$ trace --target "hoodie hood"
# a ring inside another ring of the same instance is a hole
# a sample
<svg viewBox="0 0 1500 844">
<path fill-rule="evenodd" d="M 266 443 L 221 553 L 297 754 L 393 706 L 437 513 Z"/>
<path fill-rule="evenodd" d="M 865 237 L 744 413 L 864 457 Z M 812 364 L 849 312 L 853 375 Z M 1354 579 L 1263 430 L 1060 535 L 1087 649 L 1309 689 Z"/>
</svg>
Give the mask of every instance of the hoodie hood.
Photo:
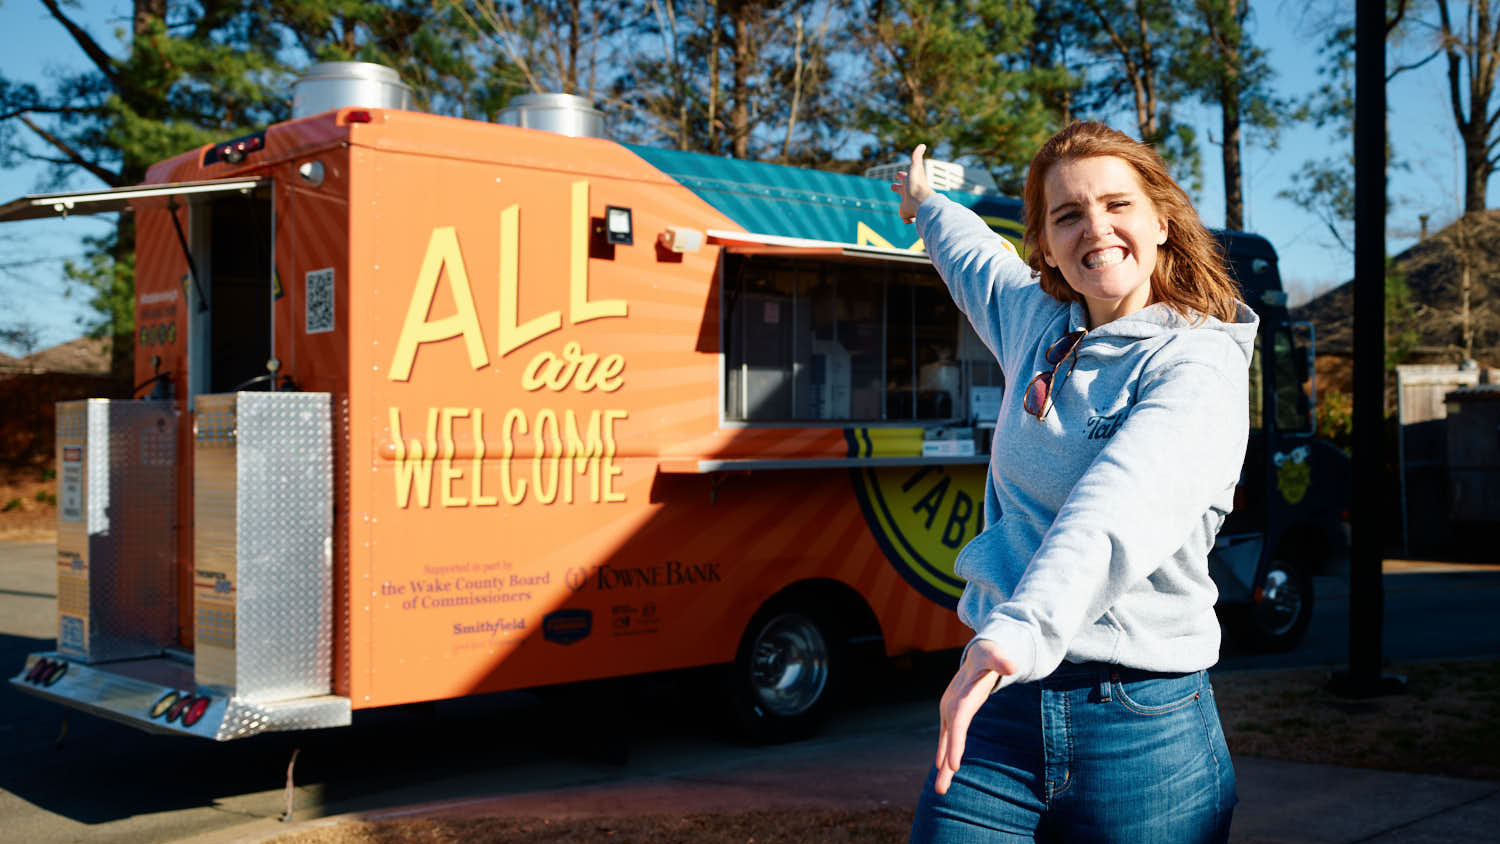
<svg viewBox="0 0 1500 844">
<path fill-rule="evenodd" d="M 1126 342 L 1155 338 L 1192 331 L 1207 331 L 1218 332 L 1234 342 L 1243 354 L 1247 365 L 1251 362 L 1259 323 L 1258 315 L 1245 303 L 1237 300 L 1235 316 L 1231 322 L 1225 322 L 1213 317 L 1199 315 L 1195 320 L 1185 317 L 1165 303 L 1154 303 L 1134 313 L 1114 320 L 1090 331 L 1088 337 L 1092 339 L 1117 338 Z M 1087 326 L 1087 314 L 1083 304 L 1070 303 L 1068 318 L 1069 330 L 1081 330 Z"/>
</svg>

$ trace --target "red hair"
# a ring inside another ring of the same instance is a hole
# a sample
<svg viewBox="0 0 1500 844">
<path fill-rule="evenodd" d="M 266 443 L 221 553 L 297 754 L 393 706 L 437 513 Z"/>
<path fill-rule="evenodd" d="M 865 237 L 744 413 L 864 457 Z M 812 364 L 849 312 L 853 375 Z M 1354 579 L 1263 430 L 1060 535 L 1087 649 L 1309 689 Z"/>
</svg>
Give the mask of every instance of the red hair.
<svg viewBox="0 0 1500 844">
<path fill-rule="evenodd" d="M 1167 220 L 1167 241 L 1159 248 L 1150 281 L 1153 302 L 1164 302 L 1189 320 L 1203 314 L 1229 323 L 1235 318 L 1240 291 L 1226 269 L 1222 249 L 1202 223 L 1189 197 L 1169 174 L 1162 158 L 1151 148 L 1099 122 L 1073 122 L 1044 143 L 1031 161 L 1024 190 L 1025 243 L 1031 267 L 1039 274 L 1043 291 L 1064 302 L 1084 302 L 1083 297 L 1071 288 L 1059 270 L 1045 263 L 1045 180 L 1052 167 L 1060 162 L 1096 157 L 1117 157 L 1130 165 L 1157 213 Z"/>
</svg>

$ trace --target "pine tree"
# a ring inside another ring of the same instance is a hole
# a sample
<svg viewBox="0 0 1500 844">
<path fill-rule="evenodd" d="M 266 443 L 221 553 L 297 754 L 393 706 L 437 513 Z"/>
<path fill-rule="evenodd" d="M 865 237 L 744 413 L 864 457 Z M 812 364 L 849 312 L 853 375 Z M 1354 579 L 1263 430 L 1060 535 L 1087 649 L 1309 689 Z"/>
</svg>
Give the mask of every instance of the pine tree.
<svg viewBox="0 0 1500 844">
<path fill-rule="evenodd" d="M 1023 180 L 1025 168 L 1038 146 L 1058 127 L 1058 117 L 1035 91 L 1041 85 L 1055 83 L 1060 71 L 1021 65 L 1033 32 L 1033 9 L 1021 0 L 872 0 L 856 14 L 853 40 L 862 46 L 869 73 L 859 109 L 859 125 L 875 138 L 865 149 L 865 160 L 885 162 L 906 154 L 918 143 L 927 143 L 936 157 L 975 160 L 994 173 L 1003 190 L 1016 191 Z"/>
<path fill-rule="evenodd" d="M 114 188 L 139 183 L 152 163 L 221 137 L 232 136 L 286 115 L 287 75 L 275 56 L 281 41 L 256 4 L 245 0 L 205 0 L 199 3 L 135 0 L 129 31 L 119 34 L 124 47 L 114 53 L 70 16 L 58 0 L 40 0 L 57 24 L 66 31 L 90 67 L 79 73 L 59 73 L 42 89 L 0 79 L 0 165 L 42 161 L 50 166 L 54 183 L 81 171 Z M 112 337 L 114 375 L 127 380 L 132 371 L 134 247 L 133 218 L 126 213 L 111 234 L 91 241 L 89 260 L 65 264 L 65 277 L 87 289 L 99 317 L 89 328 L 92 335 Z"/>
<path fill-rule="evenodd" d="M 1187 0 L 1065 0 L 1075 24 L 1097 63 L 1088 75 L 1083 99 L 1089 105 L 1079 116 L 1088 118 L 1125 98 L 1131 103 L 1137 136 L 1145 143 L 1153 145 L 1172 167 L 1177 178 L 1193 191 L 1202 187 L 1202 165 L 1195 132 L 1189 124 L 1176 121 L 1172 105 L 1187 95 L 1187 84 L 1176 75 L 1177 54 L 1186 41 L 1183 32 L 1188 16 Z"/>
</svg>

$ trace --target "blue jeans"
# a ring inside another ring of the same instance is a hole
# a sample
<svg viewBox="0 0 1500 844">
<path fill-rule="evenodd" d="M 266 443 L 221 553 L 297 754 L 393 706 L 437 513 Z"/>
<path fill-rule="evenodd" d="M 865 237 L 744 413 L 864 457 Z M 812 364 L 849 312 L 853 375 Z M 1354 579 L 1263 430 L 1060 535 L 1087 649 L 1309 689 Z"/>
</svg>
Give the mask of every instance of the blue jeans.
<svg viewBox="0 0 1500 844">
<path fill-rule="evenodd" d="M 1033 841 L 1187 844 L 1227 841 L 1236 794 L 1234 776 L 1207 673 L 1159 674 L 1099 663 L 1065 664 L 1040 682 L 1011 685 L 990 696 L 969 727 L 962 764 L 945 796 L 934 793 L 935 768 L 925 784 L 916 812 L 910 841 L 949 844 Z"/>
</svg>

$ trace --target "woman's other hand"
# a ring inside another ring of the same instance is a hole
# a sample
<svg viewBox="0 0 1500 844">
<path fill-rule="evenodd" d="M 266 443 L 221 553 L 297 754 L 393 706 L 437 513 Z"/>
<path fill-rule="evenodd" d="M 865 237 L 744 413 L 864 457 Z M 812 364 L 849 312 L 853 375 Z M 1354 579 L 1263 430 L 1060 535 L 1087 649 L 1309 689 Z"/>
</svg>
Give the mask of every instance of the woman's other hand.
<svg viewBox="0 0 1500 844">
<path fill-rule="evenodd" d="M 1015 668 L 996 643 L 988 640 L 978 640 L 968 648 L 960 668 L 942 696 L 940 707 L 941 721 L 935 787 L 936 794 L 945 794 L 961 763 L 968 729 L 974 716 L 994 689 L 1001 676 L 1013 673 Z M 916 167 L 920 167 L 920 159 L 915 156 Z M 903 197 L 903 209 L 907 200 Z"/>
<path fill-rule="evenodd" d="M 926 175 L 923 160 L 926 144 L 918 144 L 913 151 L 909 169 L 898 173 L 898 181 L 891 184 L 891 189 L 901 196 L 899 215 L 904 222 L 910 223 L 914 221 L 919 205 L 934 192 Z"/>
</svg>

